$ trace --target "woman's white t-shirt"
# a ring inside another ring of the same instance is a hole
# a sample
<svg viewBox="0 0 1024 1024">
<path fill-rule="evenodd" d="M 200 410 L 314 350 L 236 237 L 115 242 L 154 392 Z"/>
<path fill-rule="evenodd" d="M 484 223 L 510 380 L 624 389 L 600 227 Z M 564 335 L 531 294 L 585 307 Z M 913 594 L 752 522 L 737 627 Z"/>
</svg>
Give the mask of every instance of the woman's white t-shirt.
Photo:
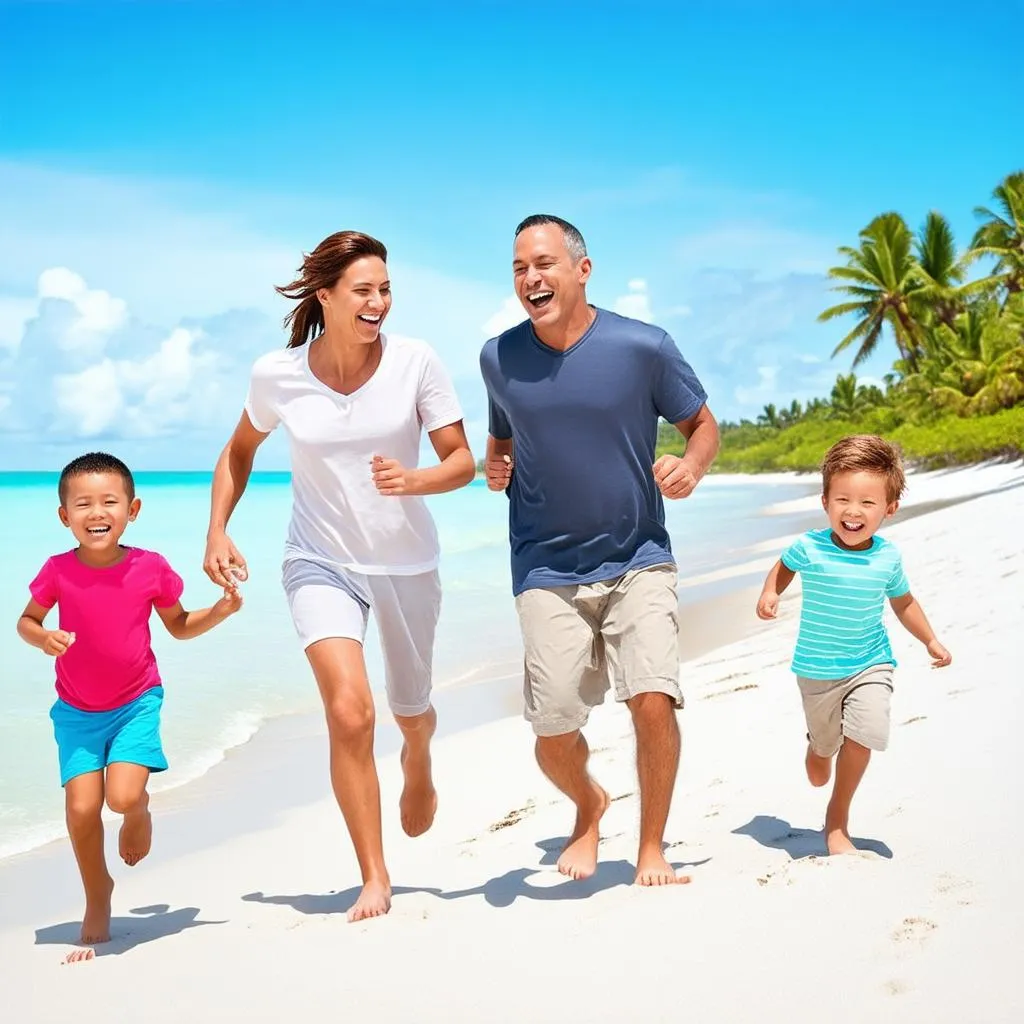
<svg viewBox="0 0 1024 1024">
<path fill-rule="evenodd" d="M 417 467 L 421 434 L 458 422 L 464 417 L 450 379 L 435 352 L 421 340 L 381 336 L 384 350 L 374 375 L 351 395 L 338 394 L 315 377 L 308 364 L 308 345 L 272 352 L 260 358 L 253 367 L 245 410 L 256 430 L 267 434 L 281 424 L 289 436 L 292 470 L 293 507 L 284 560 L 301 558 L 330 563 L 369 575 L 412 575 L 430 571 L 438 565 L 439 549 L 435 525 L 423 499 L 417 496 L 383 496 L 377 492 L 370 471 L 374 455 L 397 459 L 407 469 Z"/>
</svg>

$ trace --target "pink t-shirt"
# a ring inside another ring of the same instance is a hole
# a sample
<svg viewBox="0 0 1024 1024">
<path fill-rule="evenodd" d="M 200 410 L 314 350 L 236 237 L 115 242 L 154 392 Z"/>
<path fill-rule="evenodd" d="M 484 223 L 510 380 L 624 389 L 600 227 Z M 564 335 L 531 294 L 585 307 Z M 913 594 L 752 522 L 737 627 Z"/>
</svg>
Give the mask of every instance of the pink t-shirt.
<svg viewBox="0 0 1024 1024">
<path fill-rule="evenodd" d="M 59 628 L 76 634 L 75 643 L 56 661 L 56 688 L 59 698 L 83 711 L 105 711 L 123 706 L 161 682 L 151 643 L 149 621 L 153 607 L 164 608 L 175 606 L 183 591 L 183 581 L 160 554 L 137 548 L 128 548 L 122 561 L 105 569 L 86 566 L 73 551 L 50 557 L 29 587 L 34 600 L 46 609 L 59 605 Z"/>
</svg>

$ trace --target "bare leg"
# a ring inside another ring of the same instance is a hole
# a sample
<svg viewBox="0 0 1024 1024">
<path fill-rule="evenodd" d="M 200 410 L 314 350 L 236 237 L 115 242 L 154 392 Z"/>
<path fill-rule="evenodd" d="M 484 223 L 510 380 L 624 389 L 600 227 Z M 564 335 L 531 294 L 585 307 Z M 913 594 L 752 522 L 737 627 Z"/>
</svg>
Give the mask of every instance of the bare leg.
<svg viewBox="0 0 1024 1024">
<path fill-rule="evenodd" d="M 558 861 L 558 870 L 572 879 L 579 880 L 592 876 L 596 869 L 599 838 L 599 822 L 609 804 L 608 794 L 587 773 L 589 749 L 582 732 L 577 731 L 559 736 L 537 738 L 535 751 L 538 764 L 547 778 L 576 805 L 576 819 L 573 831 Z"/>
<path fill-rule="evenodd" d="M 134 866 L 149 854 L 152 840 L 152 819 L 149 809 L 149 795 L 146 789 L 149 777 L 149 769 L 141 765 L 124 762 L 114 762 L 108 766 L 106 781 L 106 803 L 111 810 L 124 816 L 119 835 L 119 854 L 127 866 Z"/>
<path fill-rule="evenodd" d="M 870 760 L 871 750 L 847 738 L 841 746 L 836 763 L 836 775 L 831 798 L 826 812 L 825 827 L 826 842 L 829 854 L 854 853 L 856 849 L 850 838 L 848 828 L 851 802 Z"/>
<path fill-rule="evenodd" d="M 111 898 L 114 884 L 105 864 L 103 825 L 101 816 L 104 800 L 104 780 L 102 771 L 95 771 L 70 779 L 65 788 L 66 817 L 69 833 L 85 892 L 86 904 L 81 933 L 81 942 L 91 945 L 104 943 L 110 940 Z"/>
<path fill-rule="evenodd" d="M 436 712 L 432 707 L 425 713 L 415 716 L 395 716 L 395 720 L 403 735 L 404 742 L 401 754 L 401 760 L 405 781 L 404 788 L 400 800 L 400 813 L 403 830 L 411 837 L 416 837 L 428 831 L 433 822 L 437 807 L 437 794 L 432 781 L 431 770 L 430 742 L 436 728 Z"/>
<path fill-rule="evenodd" d="M 311 645 L 306 651 L 320 690 L 325 709 L 330 745 L 330 766 L 332 786 L 350 834 L 361 872 L 363 888 L 358 900 L 348 913 L 348 921 L 355 921 L 387 914 L 391 904 L 391 889 L 383 853 L 379 783 L 373 755 L 375 713 L 360 642 L 345 638 L 329 638 Z"/>
<path fill-rule="evenodd" d="M 680 758 L 680 734 L 672 699 L 663 693 L 642 693 L 626 702 L 632 714 L 636 735 L 637 757 L 641 810 L 640 836 L 635 884 L 650 886 L 690 882 L 690 876 L 677 876 L 665 858 L 662 846 Z"/>
<path fill-rule="evenodd" d="M 808 779 L 813 787 L 821 787 L 827 784 L 831 777 L 832 769 L 832 758 L 815 754 L 809 743 L 805 756 L 805 768 Z"/>
</svg>

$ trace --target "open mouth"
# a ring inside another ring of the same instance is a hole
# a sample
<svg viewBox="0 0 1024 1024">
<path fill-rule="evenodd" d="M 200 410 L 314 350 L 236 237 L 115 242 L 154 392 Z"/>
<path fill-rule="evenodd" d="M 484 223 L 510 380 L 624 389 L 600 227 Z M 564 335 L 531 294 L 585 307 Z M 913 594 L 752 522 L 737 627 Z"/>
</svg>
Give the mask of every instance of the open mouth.
<svg viewBox="0 0 1024 1024">
<path fill-rule="evenodd" d="M 865 524 L 860 522 L 842 521 L 841 524 L 844 530 L 848 532 L 855 533 L 861 531 L 864 527 Z"/>
<path fill-rule="evenodd" d="M 553 291 L 538 291 L 528 294 L 526 297 L 531 306 L 536 309 L 543 309 L 553 298 Z"/>
<path fill-rule="evenodd" d="M 107 534 L 111 531 L 109 526 L 93 526 L 86 529 L 90 536 L 102 536 Z"/>
<path fill-rule="evenodd" d="M 374 315 L 362 314 L 357 317 L 365 323 L 372 325 L 379 325 L 382 319 L 381 315 Z"/>
</svg>

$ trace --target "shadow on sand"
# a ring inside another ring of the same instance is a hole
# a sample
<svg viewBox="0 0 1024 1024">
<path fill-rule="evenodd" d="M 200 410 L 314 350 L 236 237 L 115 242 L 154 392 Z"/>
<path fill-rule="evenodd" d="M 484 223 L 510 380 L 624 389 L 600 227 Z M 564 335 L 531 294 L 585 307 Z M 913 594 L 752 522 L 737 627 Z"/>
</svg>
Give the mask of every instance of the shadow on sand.
<svg viewBox="0 0 1024 1024">
<path fill-rule="evenodd" d="M 198 921 L 199 908 L 188 907 L 172 910 L 165 904 L 135 908 L 130 911 L 133 917 L 111 917 L 111 941 L 92 946 L 97 957 L 122 954 L 140 945 L 202 926 L 227 923 L 223 921 Z M 80 946 L 81 920 L 47 926 L 36 931 L 35 945 L 67 945 Z"/>
<path fill-rule="evenodd" d="M 824 834 L 821 830 L 794 828 L 786 821 L 773 816 L 757 815 L 746 824 L 733 830 L 733 834 L 749 836 L 766 848 L 783 850 L 794 860 L 815 856 L 827 856 Z M 892 850 L 882 841 L 852 837 L 853 844 L 860 851 L 872 853 L 887 859 L 893 858 Z"/>
<path fill-rule="evenodd" d="M 393 897 L 416 893 L 428 894 L 442 900 L 456 900 L 480 896 L 491 906 L 498 908 L 509 907 L 519 898 L 542 901 L 557 901 L 586 899 L 600 892 L 634 884 L 635 866 L 626 860 L 600 861 L 594 875 L 583 881 L 565 879 L 554 884 L 531 884 L 530 879 L 538 875 L 545 881 L 560 878 L 549 871 L 540 871 L 535 867 L 517 868 L 474 887 L 448 891 L 430 887 L 395 886 L 393 890 Z M 257 892 L 241 896 L 244 901 L 291 907 L 300 913 L 314 915 L 346 913 L 357 900 L 360 890 L 358 886 L 343 891 L 324 894 L 270 895 Z M 553 866 L 566 842 L 566 837 L 541 840 L 537 845 L 543 853 L 541 866 Z M 704 865 L 709 858 L 700 861 L 672 864 L 673 870 Z"/>
</svg>

